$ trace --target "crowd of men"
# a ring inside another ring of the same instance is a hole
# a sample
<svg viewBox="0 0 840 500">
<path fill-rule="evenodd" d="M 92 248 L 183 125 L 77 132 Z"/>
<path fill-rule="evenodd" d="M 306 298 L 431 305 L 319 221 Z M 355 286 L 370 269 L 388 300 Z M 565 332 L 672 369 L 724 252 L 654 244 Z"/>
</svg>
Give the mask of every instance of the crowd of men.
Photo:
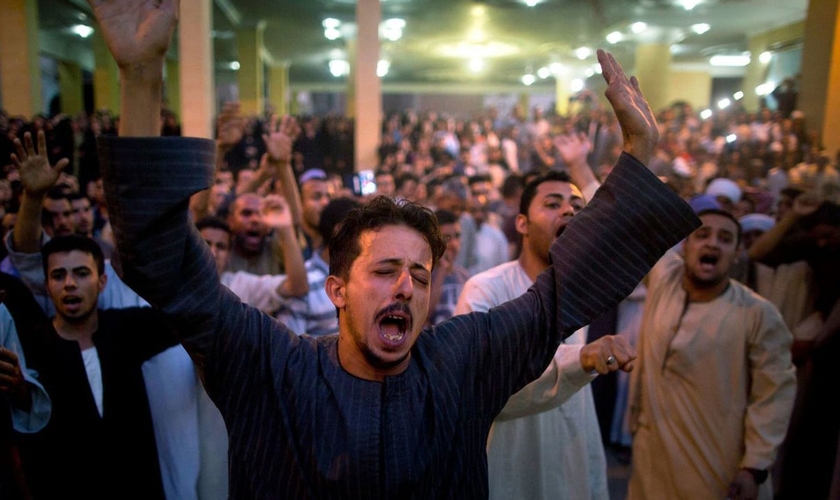
<svg viewBox="0 0 840 500">
<path fill-rule="evenodd" d="M 240 498 L 608 498 L 605 445 L 627 450 L 632 466 L 628 498 L 833 498 L 840 493 L 837 455 L 840 418 L 830 392 L 840 333 L 840 180 L 834 162 L 799 112 L 724 110 L 704 120 L 685 102 L 653 114 L 639 88 L 608 53 L 598 52 L 607 86 L 605 104 L 587 93 L 567 117 L 518 107 L 506 114 L 490 108 L 467 118 L 407 109 L 384 119 L 378 165 L 352 165 L 352 121 L 339 117 L 244 117 L 232 102 L 218 114 L 215 141 L 181 138 L 170 113 L 160 113 L 160 65 L 177 19 L 171 1 L 153 6 L 91 2 L 121 73 L 124 94 L 119 116 L 37 118 L 29 123 L 0 114 L 2 244 L 0 323 L 0 498 L 129 497 L 181 499 Z M 373 170 L 373 190 L 364 190 L 360 170 Z"/>
</svg>

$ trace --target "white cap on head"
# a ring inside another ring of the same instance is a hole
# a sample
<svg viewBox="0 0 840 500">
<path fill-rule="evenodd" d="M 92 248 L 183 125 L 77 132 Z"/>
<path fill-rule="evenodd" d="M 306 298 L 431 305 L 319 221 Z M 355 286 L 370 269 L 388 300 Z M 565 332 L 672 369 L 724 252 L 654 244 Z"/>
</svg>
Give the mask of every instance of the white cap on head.
<svg viewBox="0 0 840 500">
<path fill-rule="evenodd" d="M 726 197 L 734 203 L 740 201 L 742 194 L 741 188 L 732 180 L 724 178 L 716 178 L 711 181 L 706 189 L 705 194 L 717 197 L 722 196 Z"/>
<path fill-rule="evenodd" d="M 763 232 L 765 232 L 772 228 L 775 223 L 775 219 L 769 215 L 758 213 L 753 213 L 744 216 L 739 219 L 740 224 L 743 232 L 746 232 L 756 230 Z"/>
</svg>

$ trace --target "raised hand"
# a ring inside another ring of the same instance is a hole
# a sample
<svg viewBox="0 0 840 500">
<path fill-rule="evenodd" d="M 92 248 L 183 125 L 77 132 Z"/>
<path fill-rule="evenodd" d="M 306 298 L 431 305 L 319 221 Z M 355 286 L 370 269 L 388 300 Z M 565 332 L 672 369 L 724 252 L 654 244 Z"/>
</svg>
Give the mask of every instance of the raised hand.
<svg viewBox="0 0 840 500">
<path fill-rule="evenodd" d="M 587 156 L 591 150 L 591 144 L 584 132 L 579 134 L 559 135 L 554 138 L 554 143 L 558 150 L 564 162 L 568 165 L 579 165 L 586 164 Z"/>
<path fill-rule="evenodd" d="M 42 196 L 55 185 L 60 176 L 62 169 L 69 163 L 69 159 L 62 159 L 54 166 L 49 165 L 45 135 L 43 131 L 38 131 L 38 145 L 37 150 L 33 144 L 31 134 L 27 131 L 24 136 L 24 143 L 15 137 L 14 143 L 16 152 L 10 156 L 13 164 L 17 167 L 21 183 L 28 194 L 35 196 Z"/>
<path fill-rule="evenodd" d="M 600 49 L 596 53 L 602 69 L 602 74 L 608 86 L 605 94 L 613 109 L 621 126 L 624 142 L 624 151 L 631 154 L 644 164 L 648 165 L 659 139 L 659 132 L 653 112 L 641 92 L 638 80 L 634 77 L 628 78 L 621 67 L 612 55 Z"/>
<path fill-rule="evenodd" d="M 228 151 L 237 145 L 242 139 L 244 135 L 245 125 L 245 121 L 241 115 L 239 102 L 230 102 L 224 104 L 223 108 L 217 119 L 217 146 L 224 151 Z"/>
<path fill-rule="evenodd" d="M 271 161 L 276 162 L 288 163 L 291 161 L 293 144 L 299 135 L 301 130 L 295 118 L 287 115 L 280 120 L 279 125 L 276 115 L 272 115 L 269 127 L 269 133 L 261 135 L 265 143 L 267 152 Z"/>
<path fill-rule="evenodd" d="M 292 215 L 287 202 L 284 197 L 274 194 L 269 194 L 263 199 L 261 207 L 261 214 L 263 222 L 269 227 L 273 229 L 280 229 L 293 228 Z"/>
<path fill-rule="evenodd" d="M 144 72 L 150 69 L 160 71 L 159 63 L 163 58 L 168 48 L 177 21 L 179 4 L 178 0 L 88 0 L 104 36 L 108 48 L 121 69 L 129 69 Z M 153 68 L 146 68 L 150 63 Z"/>
</svg>

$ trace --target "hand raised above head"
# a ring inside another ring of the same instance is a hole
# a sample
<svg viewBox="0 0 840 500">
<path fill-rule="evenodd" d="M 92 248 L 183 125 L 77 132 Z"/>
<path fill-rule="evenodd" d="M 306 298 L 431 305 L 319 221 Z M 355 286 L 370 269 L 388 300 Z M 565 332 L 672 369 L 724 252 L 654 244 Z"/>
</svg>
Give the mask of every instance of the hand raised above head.
<svg viewBox="0 0 840 500">
<path fill-rule="evenodd" d="M 591 150 L 591 144 L 587 137 L 583 132 L 578 134 L 559 135 L 554 138 L 554 143 L 558 150 L 564 162 L 568 165 L 585 163 L 588 155 Z"/>
<path fill-rule="evenodd" d="M 69 163 L 69 159 L 62 159 L 54 166 L 50 166 L 47 154 L 46 138 L 43 131 L 38 131 L 38 148 L 34 147 L 31 135 L 28 131 L 24 136 L 24 144 L 17 137 L 14 141 L 16 152 L 11 155 L 12 163 L 17 167 L 21 183 L 28 194 L 39 196 L 45 194 L 59 179 L 62 169 Z"/>
<path fill-rule="evenodd" d="M 293 145 L 300 132 L 300 128 L 294 117 L 289 116 L 285 116 L 278 122 L 277 116 L 273 115 L 270 121 L 269 132 L 262 136 L 271 161 L 278 162 L 287 163 L 291 161 Z"/>
<path fill-rule="evenodd" d="M 624 142 L 624 150 L 634 156 L 644 164 L 648 165 L 659 139 L 659 133 L 654 114 L 641 92 L 638 80 L 634 77 L 628 78 L 619 64 L 611 54 L 599 49 L 596 54 L 602 69 L 602 74 L 608 86 L 605 95 L 610 103 L 617 117 L 622 131 Z"/>
<path fill-rule="evenodd" d="M 140 72 L 152 70 L 159 72 L 161 68 L 156 64 L 162 61 L 167 50 L 177 21 L 179 4 L 179 0 L 88 0 L 104 36 L 107 46 L 120 68 Z"/>
<path fill-rule="evenodd" d="M 269 194 L 262 200 L 261 211 L 263 221 L 267 226 L 273 229 L 280 229 L 292 227 L 292 216 L 287 202 L 285 198 L 279 195 L 273 194 Z"/>
</svg>

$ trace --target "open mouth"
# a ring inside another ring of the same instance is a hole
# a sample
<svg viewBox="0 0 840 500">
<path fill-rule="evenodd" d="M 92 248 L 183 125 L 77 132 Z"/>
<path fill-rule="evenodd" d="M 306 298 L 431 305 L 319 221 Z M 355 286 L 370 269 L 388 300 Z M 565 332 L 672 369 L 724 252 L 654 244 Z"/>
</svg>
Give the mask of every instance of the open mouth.
<svg viewBox="0 0 840 500">
<path fill-rule="evenodd" d="M 396 305 L 387 308 L 378 315 L 378 325 L 380 336 L 389 343 L 396 344 L 400 344 L 405 340 L 407 332 L 410 331 L 412 320 L 410 311 L 406 305 Z"/>
<path fill-rule="evenodd" d="M 82 302 L 82 298 L 75 296 L 67 296 L 62 299 L 62 303 L 66 305 L 74 305 L 78 304 Z"/>
<path fill-rule="evenodd" d="M 705 254 L 706 255 L 701 255 L 699 259 L 700 267 L 705 270 L 714 270 L 719 260 L 719 257 L 715 255 Z"/>
<path fill-rule="evenodd" d="M 567 226 L 567 224 L 562 224 L 557 230 L 555 236 L 557 238 L 561 236 L 561 235 L 565 230 Z"/>
</svg>

